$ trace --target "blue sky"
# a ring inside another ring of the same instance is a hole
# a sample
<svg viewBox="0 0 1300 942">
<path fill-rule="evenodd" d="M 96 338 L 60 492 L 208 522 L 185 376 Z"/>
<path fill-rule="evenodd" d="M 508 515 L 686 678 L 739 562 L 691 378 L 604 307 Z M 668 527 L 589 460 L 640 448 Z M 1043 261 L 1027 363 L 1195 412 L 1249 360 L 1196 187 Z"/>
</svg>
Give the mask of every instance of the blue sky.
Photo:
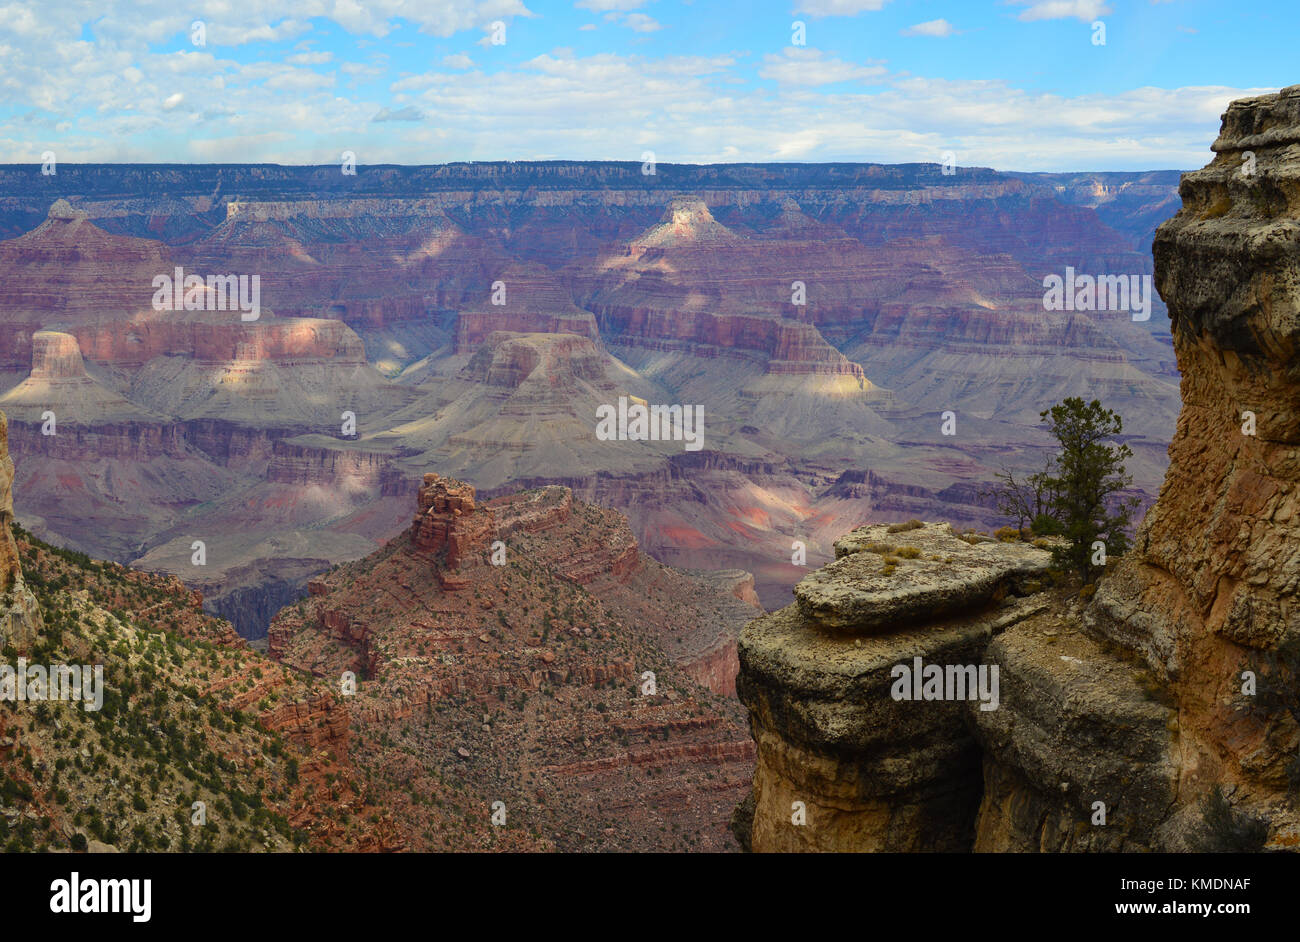
<svg viewBox="0 0 1300 942">
<path fill-rule="evenodd" d="M 1286 73 L 1300 36 L 1291 2 L 1183 0 L 794 0 L 742 3 L 671 0 L 379 0 L 199 0 L 184 8 L 170 0 L 107 7 L 77 0 L 12 0 L 0 10 L 0 162 L 35 162 L 48 150 L 61 161 L 331 163 L 350 150 L 361 164 L 559 158 L 637 160 L 649 149 L 660 162 L 783 161 L 938 161 L 951 150 L 960 164 L 1019 170 L 1187 169 L 1204 164 L 1226 102 L 1300 81 L 1300 72 Z"/>
</svg>

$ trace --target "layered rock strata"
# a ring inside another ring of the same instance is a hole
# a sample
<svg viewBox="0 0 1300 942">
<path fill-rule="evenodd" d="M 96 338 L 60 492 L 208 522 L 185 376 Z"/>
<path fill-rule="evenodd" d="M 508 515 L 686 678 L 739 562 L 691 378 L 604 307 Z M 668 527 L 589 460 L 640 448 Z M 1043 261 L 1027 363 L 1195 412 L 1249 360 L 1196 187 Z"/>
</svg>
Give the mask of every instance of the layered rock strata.
<svg viewBox="0 0 1300 942">
<path fill-rule="evenodd" d="M 1243 693 L 1243 670 L 1291 687 L 1295 679 L 1292 647 L 1300 637 L 1300 554 L 1296 553 L 1300 489 L 1300 273 L 1296 258 L 1300 234 L 1300 172 L 1294 159 L 1300 140 L 1300 85 L 1273 95 L 1236 101 L 1227 110 L 1211 164 L 1181 180 L 1182 210 L 1158 229 L 1153 247 L 1157 285 L 1170 310 L 1174 345 L 1182 375 L 1182 410 L 1169 452 L 1171 463 L 1158 499 L 1142 524 L 1134 549 L 1098 591 L 1087 620 L 1094 632 L 1134 651 L 1173 694 L 1178 715 L 1180 803 L 1217 785 L 1235 791 L 1236 802 L 1271 820 L 1274 841 L 1282 829 L 1295 836 L 1295 814 L 1284 801 L 1300 742 L 1293 711 Z"/>
<path fill-rule="evenodd" d="M 733 571 L 702 575 L 676 571 L 640 554 L 625 517 L 575 500 L 567 487 L 548 487 L 478 502 L 472 487 L 429 473 L 419 490 L 415 524 L 371 556 L 308 581 L 308 599 L 279 613 L 269 631 L 269 655 L 287 665 L 331 679 L 351 670 L 359 684 L 349 703 L 356 763 L 376 772 L 397 819 L 411 829 L 413 849 L 447 848 L 472 840 L 511 850 L 487 824 L 464 839 L 451 831 L 496 800 L 505 801 L 521 829 L 556 849 L 731 849 L 727 820 L 752 778 L 753 745 L 746 733 L 740 706 L 728 693 L 738 629 L 757 609 L 743 598 L 753 590 L 746 574 Z M 488 566 L 489 537 L 503 541 Z"/>
<path fill-rule="evenodd" d="M 797 602 L 750 624 L 740 635 L 738 693 L 748 708 L 757 747 L 752 848 L 761 851 L 825 850 L 946 851 L 970 849 L 980 794 L 980 751 L 967 721 L 967 701 L 895 699 L 897 665 L 976 666 L 993 635 L 1045 608 L 1046 600 L 1032 591 L 1049 566 L 1051 554 L 1035 548 L 996 543 L 970 545 L 953 534 L 945 524 L 892 534 L 881 524 L 854 531 L 836 544 L 837 561 L 803 579 L 796 589 Z M 933 618 L 922 614 L 929 606 L 939 611 Z M 961 613 L 947 614 L 960 599 Z"/>
<path fill-rule="evenodd" d="M 482 564 L 496 533 L 496 525 L 491 511 L 476 505 L 474 487 L 434 473 L 424 475 L 424 482 L 418 493 L 418 511 L 412 523 L 411 534 L 413 544 L 418 550 L 442 557 L 446 568 L 437 570 L 445 588 L 462 588 L 466 580 L 457 576 L 461 568 Z"/>
</svg>

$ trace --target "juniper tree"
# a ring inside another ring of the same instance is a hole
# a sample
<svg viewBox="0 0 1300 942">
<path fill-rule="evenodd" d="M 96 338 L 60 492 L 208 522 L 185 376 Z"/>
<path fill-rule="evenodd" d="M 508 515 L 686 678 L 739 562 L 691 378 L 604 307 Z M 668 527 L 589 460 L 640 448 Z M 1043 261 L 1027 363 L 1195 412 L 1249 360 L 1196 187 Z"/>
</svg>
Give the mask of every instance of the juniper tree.
<svg viewBox="0 0 1300 942">
<path fill-rule="evenodd" d="M 1070 397 L 1039 414 L 1061 447 L 1041 481 L 1052 497 L 1050 515 L 1068 542 L 1054 551 L 1058 564 L 1088 583 L 1098 566 L 1094 543 L 1102 542 L 1105 555 L 1119 555 L 1127 550 L 1129 543 L 1128 529 L 1138 500 L 1117 496 L 1133 483 L 1125 468 L 1125 461 L 1133 456 L 1129 446 L 1110 442 L 1122 432 L 1122 419 L 1114 411 L 1104 408 L 1097 399 L 1086 404 L 1080 397 Z"/>
<path fill-rule="evenodd" d="M 1038 534 L 1057 532 L 1059 528 L 1051 518 L 1050 514 L 1054 498 L 1048 484 L 1053 459 L 1049 457 L 1045 462 L 1042 470 L 1017 478 L 1014 471 L 1006 468 L 994 475 L 997 484 L 986 490 L 980 490 L 980 497 L 992 497 L 999 513 L 1006 517 L 1016 520 L 1016 531 L 1023 531 L 1027 526 Z"/>
</svg>

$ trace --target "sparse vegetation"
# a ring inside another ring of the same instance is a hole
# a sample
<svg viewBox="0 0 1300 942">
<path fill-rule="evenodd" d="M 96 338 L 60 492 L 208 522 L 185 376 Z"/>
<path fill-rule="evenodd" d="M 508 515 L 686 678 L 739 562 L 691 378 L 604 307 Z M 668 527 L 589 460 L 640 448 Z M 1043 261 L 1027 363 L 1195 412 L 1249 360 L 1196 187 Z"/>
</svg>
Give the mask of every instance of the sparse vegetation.
<svg viewBox="0 0 1300 942">
<path fill-rule="evenodd" d="M 887 532 L 891 534 L 905 532 L 921 528 L 924 526 L 923 522 L 917 519 L 912 519 L 906 522 L 892 524 L 887 527 Z"/>
<path fill-rule="evenodd" d="M 1110 443 L 1123 432 L 1122 418 L 1096 400 L 1086 403 L 1079 397 L 1070 397 L 1040 414 L 1059 444 L 1059 452 L 1049 458 L 1043 470 L 1018 480 L 1012 472 L 1004 471 L 996 476 L 1000 486 L 994 492 L 1000 512 L 1016 521 L 1016 527 L 1005 527 L 994 534 L 1001 539 L 1019 539 L 1027 521 L 1032 533 L 1040 536 L 1061 535 L 1065 543 L 1051 547 L 1057 565 L 1087 585 L 1104 566 L 1101 560 L 1121 556 L 1130 545 L 1129 528 L 1138 500 L 1119 496 L 1132 482 L 1124 464 L 1133 454 L 1127 445 Z"/>
</svg>

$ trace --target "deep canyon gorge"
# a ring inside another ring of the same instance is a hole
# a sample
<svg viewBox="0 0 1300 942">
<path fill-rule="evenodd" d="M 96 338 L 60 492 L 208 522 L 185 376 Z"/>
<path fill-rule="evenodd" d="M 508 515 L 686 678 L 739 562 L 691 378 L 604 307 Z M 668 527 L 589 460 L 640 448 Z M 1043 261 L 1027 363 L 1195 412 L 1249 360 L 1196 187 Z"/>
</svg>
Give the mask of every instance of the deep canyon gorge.
<svg viewBox="0 0 1300 942">
<path fill-rule="evenodd" d="M 670 566 L 747 569 L 766 608 L 783 606 L 804 567 L 832 559 L 832 542 L 855 524 L 917 516 L 986 527 L 1001 523 L 983 488 L 1000 468 L 1035 469 L 1049 444 L 1037 412 L 1068 394 L 1101 398 L 1123 415 L 1137 494 L 1148 504 L 1159 486 L 1176 417 L 1178 375 L 1162 303 L 1141 323 L 1124 311 L 1044 311 L 1042 279 L 1066 271 L 1150 275 L 1149 235 L 1177 202 L 1177 173 L 1017 174 L 933 165 L 660 165 L 651 177 L 635 164 L 517 162 L 372 168 L 350 177 L 331 167 L 66 165 L 55 178 L 0 167 L 0 407 L 8 416 L 19 491 L 18 519 L 37 536 L 96 556 L 180 577 L 246 637 L 260 639 L 277 608 L 303 595 L 311 575 L 369 553 L 402 529 L 410 495 L 429 468 L 470 482 L 487 498 L 552 483 L 627 515 L 642 549 Z M 698 453 L 673 442 L 599 442 L 593 434 L 595 409 L 620 397 L 702 407 L 707 434 Z M 154 276 L 175 271 L 260 277 L 262 314 L 153 310 Z"/>
</svg>

